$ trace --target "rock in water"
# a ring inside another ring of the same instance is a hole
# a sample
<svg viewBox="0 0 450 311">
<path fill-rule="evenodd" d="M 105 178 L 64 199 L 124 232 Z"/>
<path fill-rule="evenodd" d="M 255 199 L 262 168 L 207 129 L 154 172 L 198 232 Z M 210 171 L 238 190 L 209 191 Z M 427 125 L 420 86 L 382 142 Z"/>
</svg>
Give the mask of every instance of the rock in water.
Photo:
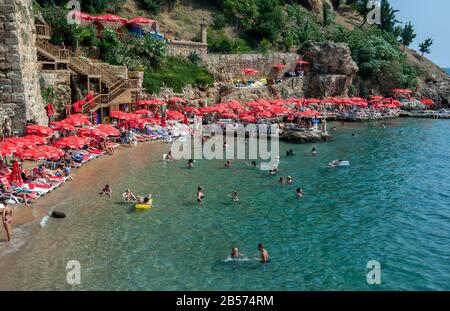
<svg viewBox="0 0 450 311">
<path fill-rule="evenodd" d="M 56 211 L 52 211 L 51 216 L 51 217 L 56 218 L 66 218 L 66 215 L 64 213 Z"/>
</svg>

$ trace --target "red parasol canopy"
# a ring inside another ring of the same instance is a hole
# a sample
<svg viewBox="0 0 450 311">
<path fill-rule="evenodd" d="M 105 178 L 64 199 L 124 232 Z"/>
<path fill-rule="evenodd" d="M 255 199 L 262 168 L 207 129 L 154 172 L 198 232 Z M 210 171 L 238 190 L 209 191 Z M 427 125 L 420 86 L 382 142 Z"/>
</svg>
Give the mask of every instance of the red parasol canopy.
<svg viewBox="0 0 450 311">
<path fill-rule="evenodd" d="M 423 104 L 428 105 L 433 105 L 434 103 L 435 102 L 431 99 L 422 99 L 420 100 Z"/>
<path fill-rule="evenodd" d="M 47 139 L 43 137 L 34 135 L 28 135 L 21 138 L 30 142 L 30 144 L 38 145 L 42 145 L 47 144 Z"/>
<path fill-rule="evenodd" d="M 173 120 L 182 120 L 184 119 L 184 115 L 181 113 L 177 111 L 173 111 L 169 110 L 167 112 L 167 118 Z"/>
<path fill-rule="evenodd" d="M 286 67 L 286 65 L 281 63 L 277 63 L 279 64 L 275 64 L 273 67 L 277 69 L 282 69 Z"/>
<path fill-rule="evenodd" d="M 169 98 L 168 101 L 170 103 L 174 103 L 185 102 L 185 99 L 178 97 L 171 97 L 173 98 Z"/>
<path fill-rule="evenodd" d="M 53 103 L 49 103 L 46 107 L 47 115 L 48 117 L 52 116 L 56 114 L 55 110 L 52 104 Z"/>
<path fill-rule="evenodd" d="M 140 115 L 151 115 L 152 117 L 153 113 L 153 112 L 149 110 L 143 109 L 141 109 L 136 111 L 133 113 Z"/>
<path fill-rule="evenodd" d="M 186 107 L 185 109 L 184 107 L 184 112 L 188 113 L 199 114 L 200 112 L 200 110 L 194 107 Z"/>
<path fill-rule="evenodd" d="M 26 130 L 27 134 L 31 134 L 48 137 L 53 135 L 54 133 L 54 131 L 50 128 L 46 126 L 40 125 L 28 125 L 27 127 L 26 125 Z"/>
<path fill-rule="evenodd" d="M 240 117 L 240 120 L 246 122 L 252 123 L 256 123 L 256 117 L 252 116 L 244 116 Z"/>
<path fill-rule="evenodd" d="M 18 162 L 16 161 L 14 161 L 11 174 L 9 180 L 12 184 L 14 184 L 18 186 L 20 186 L 24 183 L 23 182 L 21 175 L 22 170 Z"/>
<path fill-rule="evenodd" d="M 101 16 L 94 17 L 94 19 L 100 21 L 113 22 L 118 23 L 118 22 L 122 23 L 126 23 L 129 21 L 125 18 L 123 18 L 119 16 L 111 14 L 105 14 Z"/>
<path fill-rule="evenodd" d="M 306 65 L 311 64 L 307 61 L 301 60 L 297 60 L 297 64 L 302 65 Z"/>
<path fill-rule="evenodd" d="M 239 71 L 242 71 L 240 72 L 246 75 L 255 75 L 259 72 L 258 71 L 251 68 L 246 68 Z"/>
<path fill-rule="evenodd" d="M 142 17 L 136 17 L 131 19 L 126 22 L 128 24 L 154 24 L 159 22 L 148 18 Z"/>
<path fill-rule="evenodd" d="M 4 141 L 5 142 L 0 142 L 0 154 L 3 156 L 12 155 L 12 154 L 21 150 L 22 150 L 22 147 L 17 146 L 17 145 L 10 142 Z"/>
<path fill-rule="evenodd" d="M 410 94 L 415 92 L 409 89 L 393 89 L 392 91 L 393 93 L 404 94 Z"/>
<path fill-rule="evenodd" d="M 226 112 L 221 114 L 221 118 L 228 119 L 236 119 L 239 117 L 234 113 L 230 112 Z"/>
<path fill-rule="evenodd" d="M 96 128 L 81 128 L 77 130 L 78 135 L 81 137 L 104 137 L 108 136 L 107 134 L 102 131 L 101 131 Z"/>
<path fill-rule="evenodd" d="M 108 124 L 101 124 L 97 126 L 96 129 L 102 132 L 107 136 L 120 136 L 120 131 L 116 128 Z"/>
<path fill-rule="evenodd" d="M 110 113 L 110 117 L 119 119 L 120 120 L 128 120 L 132 117 L 129 114 L 122 111 L 111 111 Z"/>
<path fill-rule="evenodd" d="M 55 142 L 55 146 L 61 148 L 68 148 L 79 149 L 83 148 L 83 146 L 87 144 L 87 140 L 83 138 L 76 136 L 68 136 L 70 137 L 65 137 Z"/>
<path fill-rule="evenodd" d="M 55 130 L 59 131 L 63 130 L 72 131 L 77 129 L 72 125 L 66 122 L 62 121 L 54 121 L 56 122 L 51 122 L 50 124 L 53 128 Z"/>
<path fill-rule="evenodd" d="M 11 137 L 13 138 L 8 138 L 4 139 L 4 142 L 6 142 L 17 145 L 19 147 L 27 147 L 34 146 L 34 144 L 28 140 L 23 138 L 24 137 Z"/>
</svg>

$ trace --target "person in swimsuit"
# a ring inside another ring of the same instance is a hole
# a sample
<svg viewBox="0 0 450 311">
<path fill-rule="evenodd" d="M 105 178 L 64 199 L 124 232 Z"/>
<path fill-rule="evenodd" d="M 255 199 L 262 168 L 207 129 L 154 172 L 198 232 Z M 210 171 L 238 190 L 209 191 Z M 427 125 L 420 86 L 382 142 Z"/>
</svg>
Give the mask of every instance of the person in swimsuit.
<svg viewBox="0 0 450 311">
<path fill-rule="evenodd" d="M 230 196 L 231 196 L 231 197 L 233 201 L 234 202 L 238 202 L 239 200 L 238 194 L 237 191 L 233 191 Z"/>
<path fill-rule="evenodd" d="M 7 236 L 7 240 L 9 243 L 12 239 L 13 229 L 12 221 L 13 221 L 12 215 L 12 211 L 11 207 L 7 204 L 6 200 L 2 200 L 1 203 L 4 207 L 2 211 L 2 219 L 3 223 Z"/>
<path fill-rule="evenodd" d="M 188 162 L 187 166 L 190 170 L 191 169 L 194 167 L 194 163 L 193 159 L 192 159 L 188 160 Z"/>
<path fill-rule="evenodd" d="M 105 195 L 111 198 L 112 194 L 112 191 L 109 185 L 106 185 L 102 190 L 100 193 L 101 196 L 104 196 Z"/>
<path fill-rule="evenodd" d="M 137 199 L 133 193 L 132 193 L 130 189 L 126 189 L 124 193 L 122 195 L 124 199 L 125 202 L 137 201 Z"/>
<path fill-rule="evenodd" d="M 311 152 L 313 156 L 316 156 L 317 155 L 317 151 L 316 148 L 313 148 Z"/>
<path fill-rule="evenodd" d="M 235 248 L 232 248 L 230 256 L 232 258 L 238 258 L 243 256 L 244 255 L 240 254 L 238 248 L 234 247 Z"/>
<path fill-rule="evenodd" d="M 286 180 L 286 184 L 292 184 L 292 180 L 291 176 L 287 176 Z"/>
<path fill-rule="evenodd" d="M 230 168 L 232 167 L 232 161 L 231 160 L 227 160 L 226 165 L 225 163 L 225 167 Z"/>
<path fill-rule="evenodd" d="M 136 196 L 136 201 L 141 204 L 147 204 L 152 198 L 152 194 L 148 194 L 148 196 L 144 197 L 140 196 Z"/>
<path fill-rule="evenodd" d="M 286 183 L 284 177 L 280 177 L 279 182 L 281 184 L 285 184 Z"/>
<path fill-rule="evenodd" d="M 303 190 L 301 188 L 297 188 L 296 192 L 296 196 L 298 199 L 303 197 Z"/>
<path fill-rule="evenodd" d="M 204 198 L 203 189 L 200 185 L 197 189 L 197 202 L 201 203 L 202 202 Z"/>
<path fill-rule="evenodd" d="M 252 161 L 252 165 L 251 163 L 252 167 L 257 167 L 257 165 L 255 161 Z"/>
<path fill-rule="evenodd" d="M 265 263 L 269 262 L 269 256 L 267 251 L 262 244 L 258 244 L 258 250 L 260 251 L 261 255 L 261 263 Z"/>
</svg>

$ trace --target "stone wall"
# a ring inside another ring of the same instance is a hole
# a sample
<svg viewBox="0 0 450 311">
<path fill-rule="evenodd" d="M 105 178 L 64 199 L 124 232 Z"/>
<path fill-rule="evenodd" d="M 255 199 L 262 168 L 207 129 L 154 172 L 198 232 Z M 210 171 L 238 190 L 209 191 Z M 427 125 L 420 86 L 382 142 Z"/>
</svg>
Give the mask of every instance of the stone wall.
<svg viewBox="0 0 450 311">
<path fill-rule="evenodd" d="M 22 132 L 27 119 L 33 119 L 42 124 L 46 124 L 48 120 L 45 111 L 41 95 L 38 77 L 37 55 L 35 46 L 36 34 L 34 24 L 34 18 L 32 10 L 32 0 L 0 0 L 0 122 L 3 123 L 6 118 L 11 118 L 14 131 Z"/>
<path fill-rule="evenodd" d="M 195 52 L 199 54 L 202 58 L 205 58 L 207 54 L 207 44 L 205 43 L 200 42 L 182 41 L 178 41 L 172 40 L 167 43 L 166 48 L 168 55 L 173 56 L 177 56 L 188 57 L 190 53 L 194 51 Z"/>
<path fill-rule="evenodd" d="M 258 79 L 269 76 L 273 70 L 273 66 L 278 63 L 282 63 L 286 65 L 286 70 L 295 69 L 297 61 L 299 57 L 296 53 L 270 53 L 266 54 L 208 54 L 208 57 L 204 61 L 206 67 L 211 74 L 213 74 L 216 80 L 226 82 L 230 82 L 243 76 L 240 70 L 247 68 L 251 68 L 256 69 L 259 73 L 251 78 L 254 79 Z"/>
<path fill-rule="evenodd" d="M 72 102 L 71 93 L 71 76 L 70 71 L 64 70 L 56 70 L 58 71 L 50 70 L 40 70 L 39 75 L 40 85 L 46 88 L 51 87 L 54 92 L 55 98 L 52 103 L 57 113 L 62 113 L 65 108 L 65 105 Z M 42 93 L 46 89 L 41 89 Z"/>
</svg>

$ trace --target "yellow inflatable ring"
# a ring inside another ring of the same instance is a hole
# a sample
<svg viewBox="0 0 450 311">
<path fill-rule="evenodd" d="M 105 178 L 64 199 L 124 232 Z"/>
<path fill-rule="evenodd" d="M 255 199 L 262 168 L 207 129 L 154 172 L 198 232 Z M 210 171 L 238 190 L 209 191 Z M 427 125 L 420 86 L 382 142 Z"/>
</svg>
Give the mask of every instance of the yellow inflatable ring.
<svg viewBox="0 0 450 311">
<path fill-rule="evenodd" d="M 137 209 L 151 209 L 152 207 L 152 205 L 148 204 L 136 204 L 135 207 Z"/>
</svg>

